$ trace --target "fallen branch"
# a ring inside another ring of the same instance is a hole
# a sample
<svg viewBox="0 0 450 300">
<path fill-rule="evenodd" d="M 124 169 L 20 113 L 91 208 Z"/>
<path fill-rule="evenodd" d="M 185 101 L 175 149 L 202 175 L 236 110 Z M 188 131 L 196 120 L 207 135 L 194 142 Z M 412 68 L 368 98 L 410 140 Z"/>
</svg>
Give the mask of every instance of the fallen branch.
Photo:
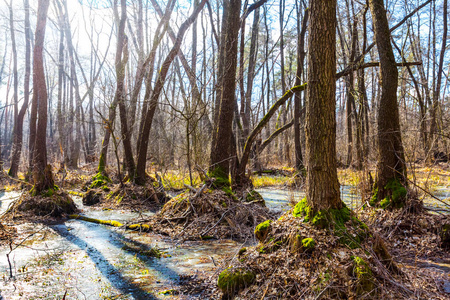
<svg viewBox="0 0 450 300">
<path fill-rule="evenodd" d="M 98 224 L 110 226 L 124 228 L 129 230 L 150 231 L 151 229 L 150 225 L 138 223 L 136 224 L 125 225 L 117 221 L 111 220 L 104 220 L 92 218 L 76 214 L 71 214 L 70 216 L 69 214 L 69 219 L 83 220 L 84 221 L 93 223 Z"/>
</svg>

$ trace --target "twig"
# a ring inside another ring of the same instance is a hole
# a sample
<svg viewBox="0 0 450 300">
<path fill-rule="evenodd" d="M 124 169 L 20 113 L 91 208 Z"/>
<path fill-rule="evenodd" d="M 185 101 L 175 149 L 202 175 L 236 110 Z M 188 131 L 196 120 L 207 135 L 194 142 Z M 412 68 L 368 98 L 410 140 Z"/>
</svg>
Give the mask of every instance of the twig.
<svg viewBox="0 0 450 300">
<path fill-rule="evenodd" d="M 450 209 L 450 204 L 449 204 L 435 196 L 425 189 L 421 187 L 414 182 L 409 179 L 407 180 L 412 183 L 415 187 L 417 187 L 430 196 L 434 199 L 449 207 Z"/>
</svg>

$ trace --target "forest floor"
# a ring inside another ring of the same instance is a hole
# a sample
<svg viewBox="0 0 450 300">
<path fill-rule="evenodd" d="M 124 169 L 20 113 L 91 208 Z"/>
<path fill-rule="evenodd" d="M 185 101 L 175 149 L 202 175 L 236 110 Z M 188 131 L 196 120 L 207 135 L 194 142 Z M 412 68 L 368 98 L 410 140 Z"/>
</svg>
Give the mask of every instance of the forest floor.
<svg viewBox="0 0 450 300">
<path fill-rule="evenodd" d="M 339 170 L 339 177 L 346 203 L 369 228 L 372 235 L 356 250 L 340 245 L 337 238 L 330 238 L 321 232 L 309 227 L 293 216 L 291 207 L 302 198 L 301 184 L 289 169 L 253 175 L 252 181 L 266 202 L 265 207 L 257 197 L 242 193 L 234 198 L 221 191 L 213 191 L 196 177 L 192 182 L 180 173 L 166 172 L 148 188 L 137 189 L 126 183 L 122 186 L 116 180 L 99 190 L 101 201 L 93 206 L 85 206 L 81 200 L 95 173 L 95 169 L 87 167 L 75 172 L 61 173 L 55 175 L 58 186 L 72 195 L 82 215 L 98 220 L 116 220 L 123 226 L 109 227 L 74 219 L 48 224 L 42 220 L 16 221 L 2 217 L 0 229 L 0 257 L 1 295 L 6 299 L 40 298 L 49 299 L 53 295 L 68 295 L 67 299 L 167 299 L 220 299 L 223 295 L 217 285 L 218 273 L 227 268 L 254 271 L 253 283 L 239 294 L 241 299 L 264 298 L 321 298 L 419 298 L 448 299 L 450 295 L 450 252 L 442 247 L 438 232 L 443 224 L 449 223 L 450 199 L 450 173 L 447 163 L 431 167 L 416 167 L 408 176 L 415 191 L 412 198 L 424 201 L 427 209 L 411 214 L 406 210 L 394 212 L 361 209 L 367 198 L 364 181 L 370 175 L 349 170 Z M 13 198 L 28 185 L 1 175 L 0 179 L 3 190 L 0 194 L 2 212 L 11 203 L 1 196 L 9 195 Z M 392 260 L 402 272 L 394 274 L 371 252 L 378 237 L 392 256 Z M 259 242 L 253 235 L 254 227 L 265 220 L 272 220 L 271 238 Z M 296 235 L 315 240 L 314 251 L 294 249 Z M 362 268 L 355 256 L 367 263 L 373 276 L 368 280 L 358 277 L 357 270 Z M 150 190 L 157 191 L 161 184 L 169 196 L 156 198 L 146 193 Z M 141 225 L 136 232 L 124 229 L 131 224 L 148 225 L 152 230 L 147 233 Z M 96 280 L 91 290 L 86 289 L 86 271 L 90 274 L 88 283 Z M 368 284 L 372 291 L 364 291 Z M 78 271 L 76 264 L 84 267 Z"/>
</svg>

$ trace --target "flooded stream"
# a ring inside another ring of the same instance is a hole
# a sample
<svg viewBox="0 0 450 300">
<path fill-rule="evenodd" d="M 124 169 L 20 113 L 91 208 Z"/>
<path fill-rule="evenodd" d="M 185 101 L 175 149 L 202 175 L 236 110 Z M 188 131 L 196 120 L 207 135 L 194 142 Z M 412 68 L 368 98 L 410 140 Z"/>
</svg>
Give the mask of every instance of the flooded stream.
<svg viewBox="0 0 450 300">
<path fill-rule="evenodd" d="M 202 277 L 217 276 L 219 269 L 218 264 L 227 256 L 234 256 L 242 245 L 233 241 L 214 241 L 186 242 L 179 244 L 167 237 L 151 233 L 139 233 L 77 220 L 68 220 L 61 224 L 48 226 L 40 224 L 25 224 L 16 226 L 21 238 L 12 249 L 7 245 L 0 248 L 0 299 L 62 299 L 67 291 L 67 299 L 173 299 L 169 292 L 179 290 L 181 278 L 188 276 L 198 276 Z M 268 207 L 273 211 L 282 212 L 290 209 L 289 202 L 295 202 L 304 197 L 304 193 L 272 188 L 263 188 L 258 190 L 264 198 Z M 106 210 L 84 207 L 79 197 L 73 197 L 84 216 L 106 220 L 111 219 L 125 223 L 150 216 L 151 212 L 140 213 L 117 210 Z M 344 185 L 341 189 L 342 197 L 349 207 L 354 208 L 361 206 L 359 197 L 354 188 Z M 16 192 L 0 192 L 0 213 L 4 212 L 12 202 L 21 195 Z M 136 249 L 150 249 L 153 247 L 163 252 L 163 257 L 159 259 L 144 255 Z M 450 193 L 448 189 L 442 189 L 436 196 L 443 199 L 448 198 Z M 425 203 L 432 206 L 437 204 L 426 199 Z M 188 299 L 179 294 L 178 299 Z M 197 299 L 203 299 L 200 293 Z"/>
<path fill-rule="evenodd" d="M 21 236 L 27 237 L 20 247 L 10 253 L 11 270 L 6 256 L 10 251 L 8 246 L 0 249 L 0 287 L 2 299 L 61 299 L 66 291 L 69 299 L 164 299 L 169 297 L 170 292 L 179 288 L 181 276 L 212 275 L 219 269 L 216 265 L 225 256 L 235 254 L 242 245 L 232 241 L 214 241 L 186 242 L 179 245 L 167 238 L 156 234 L 132 232 L 78 220 L 69 220 L 61 224 L 49 226 L 30 224 L 16 226 Z M 76 197 L 76 203 L 84 215 L 95 218 L 117 220 L 123 223 L 141 217 L 136 213 L 122 211 L 100 210 L 83 207 L 80 199 Z M 159 259 L 143 255 L 137 249 L 145 250 L 152 247 L 156 248 L 163 252 L 163 257 Z M 6 199 L 13 195 L 6 192 L 0 200 L 6 203 Z M 11 272 L 14 279 L 9 278 Z M 143 215 L 148 216 L 150 212 Z"/>
<path fill-rule="evenodd" d="M 288 189 L 272 188 L 260 188 L 256 190 L 262 195 L 265 200 L 267 207 L 274 211 L 283 212 L 291 209 L 290 203 L 296 203 L 305 196 L 305 191 L 293 191 Z M 447 213 L 450 209 L 450 187 L 444 186 L 439 186 L 434 188 L 432 195 L 440 200 L 438 200 L 429 195 L 423 197 L 424 205 L 433 211 Z M 340 189 L 341 193 L 341 198 L 349 208 L 354 209 L 360 208 L 363 204 L 361 201 L 361 197 L 357 189 L 353 186 L 345 185 L 341 185 Z"/>
</svg>

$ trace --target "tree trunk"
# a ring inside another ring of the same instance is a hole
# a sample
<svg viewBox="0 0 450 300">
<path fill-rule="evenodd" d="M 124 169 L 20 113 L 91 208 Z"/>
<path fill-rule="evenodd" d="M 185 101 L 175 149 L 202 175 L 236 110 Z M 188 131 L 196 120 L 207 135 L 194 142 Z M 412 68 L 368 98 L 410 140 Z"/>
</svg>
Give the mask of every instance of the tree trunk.
<svg viewBox="0 0 450 300">
<path fill-rule="evenodd" d="M 20 160 L 20 156 L 22 147 L 23 127 L 23 120 L 26 108 L 28 105 L 28 99 L 25 100 L 20 112 L 18 112 L 18 82 L 17 59 L 17 51 L 15 39 L 15 34 L 13 14 L 12 4 L 11 2 L 9 6 L 10 18 L 10 28 L 12 45 L 13 59 L 13 68 L 14 90 L 14 121 L 13 138 L 13 142 L 11 160 L 9 175 L 13 177 L 17 177 L 18 168 Z"/>
<path fill-rule="evenodd" d="M 389 27 L 383 0 L 370 0 L 369 4 L 372 14 L 376 44 L 378 49 L 380 64 L 381 95 L 378 110 L 378 156 L 376 186 L 378 190 L 376 202 L 392 195 L 392 189 L 386 187 L 390 182 L 395 181 L 399 182 L 402 186 L 407 186 L 406 166 L 400 128 L 397 98 L 398 72 L 390 40 L 390 36 Z M 393 199 L 400 201 L 402 199 Z"/>
<path fill-rule="evenodd" d="M 125 27 L 127 15 L 126 12 L 126 0 L 121 0 L 121 13 L 120 20 L 117 5 L 117 1 L 114 2 L 114 10 L 118 25 L 118 35 L 116 55 L 115 59 L 116 77 L 116 81 L 117 81 L 115 97 L 119 106 L 119 112 L 121 127 L 121 132 L 124 151 L 124 160 L 129 178 L 132 182 L 135 174 L 135 164 L 131 144 L 131 132 L 128 127 L 127 113 L 125 101 L 126 100 L 125 87 L 125 71 L 128 60 L 128 50 L 127 39 L 125 35 Z"/>
<path fill-rule="evenodd" d="M 336 0 L 330 1 L 318 1 L 310 0 L 310 6 L 309 44 L 310 50 L 308 54 L 308 76 L 306 114 L 306 142 L 307 172 L 306 197 L 313 214 L 321 210 L 338 209 L 343 208 L 343 203 L 340 198 L 339 182 L 337 176 L 336 143 L 335 91 L 336 53 Z"/>
<path fill-rule="evenodd" d="M 436 153 L 438 150 L 438 129 L 439 127 L 437 122 L 440 104 L 439 102 L 442 80 L 443 67 L 445 56 L 445 50 L 448 45 L 447 38 L 448 25 L 447 27 L 447 0 L 443 0 L 443 31 L 442 42 L 439 60 L 439 63 L 436 75 L 436 80 L 435 89 L 433 92 L 433 100 L 431 109 L 430 140 L 433 145 L 429 148 Z"/>
<path fill-rule="evenodd" d="M 301 172 L 305 171 L 301 143 L 301 128 L 300 123 L 301 117 L 302 103 L 301 92 L 296 92 L 294 97 L 294 135 L 295 157 L 295 166 L 296 170 Z M 307 8 L 304 13 L 301 29 L 300 31 L 300 26 L 298 26 L 299 30 L 297 57 L 297 70 L 295 82 L 296 86 L 301 84 L 304 65 L 304 60 L 306 55 L 305 48 L 305 39 L 309 15 L 309 11 Z M 299 19 L 301 13 L 297 13 L 297 18 Z M 300 21 L 298 19 L 298 25 Z M 301 8 L 296 8 L 299 10 Z"/>
<path fill-rule="evenodd" d="M 35 42 L 33 60 L 33 101 L 36 107 L 38 107 L 38 116 L 36 128 L 36 136 L 34 141 L 30 141 L 34 144 L 33 163 L 33 169 L 34 189 L 35 193 L 39 193 L 44 190 L 55 187 L 54 186 L 51 170 L 51 166 L 47 165 L 46 140 L 47 116 L 47 93 L 43 61 L 43 53 L 47 15 L 49 4 L 49 0 L 39 0 L 38 4 L 37 21 L 35 35 Z"/>
<path fill-rule="evenodd" d="M 195 20 L 197 16 L 204 6 L 207 0 L 202 0 L 198 6 L 194 10 L 191 16 L 181 25 L 174 45 L 162 64 L 148 105 L 149 105 L 148 109 L 145 113 L 145 117 L 141 131 L 139 135 L 139 141 L 138 156 L 136 170 L 135 182 L 138 184 L 144 184 L 146 180 L 146 170 L 147 152 L 150 132 L 159 97 L 162 91 L 169 68 L 176 56 L 180 48 L 185 33 L 188 28 Z"/>
<path fill-rule="evenodd" d="M 224 57 L 219 59 L 224 62 L 223 76 L 220 89 L 221 91 L 220 104 L 216 126 L 214 132 L 217 132 L 211 151 L 211 164 L 209 170 L 211 176 L 221 181 L 216 183 L 220 184 L 229 185 L 228 178 L 229 174 L 230 154 L 231 149 L 230 144 L 232 136 L 232 125 L 235 101 L 236 79 L 237 57 L 237 49 L 240 18 L 241 0 L 226 0 L 228 4 L 227 20 L 224 20 L 226 25 L 222 30 L 222 34 L 226 31 L 226 37 L 223 45 L 224 49 L 223 53 Z"/>
</svg>

